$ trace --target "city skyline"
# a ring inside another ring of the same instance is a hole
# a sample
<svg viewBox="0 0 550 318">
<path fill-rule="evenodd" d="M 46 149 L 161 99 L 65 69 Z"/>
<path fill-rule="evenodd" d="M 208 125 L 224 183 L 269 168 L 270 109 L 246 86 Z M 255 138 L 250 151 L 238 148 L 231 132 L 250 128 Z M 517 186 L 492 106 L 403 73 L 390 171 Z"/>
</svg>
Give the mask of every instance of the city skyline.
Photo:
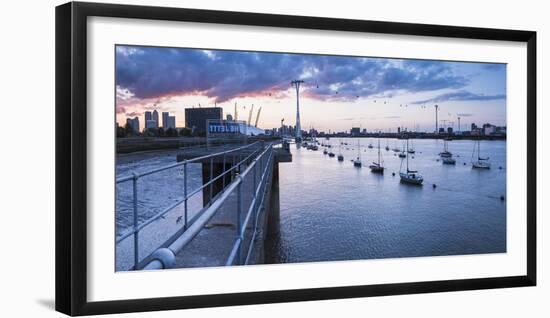
<svg viewBox="0 0 550 318">
<path fill-rule="evenodd" d="M 291 80 L 304 80 L 300 95 L 301 126 L 304 131 L 312 127 L 318 130 L 346 131 L 355 126 L 371 130 L 394 131 L 399 126 L 426 131 L 435 131 L 435 104 L 439 104 L 439 121 L 453 122 L 456 130 L 457 117 L 461 117 L 462 129 L 474 122 L 480 124 L 489 122 L 499 126 L 506 126 L 506 65 L 500 64 L 338 56 L 166 48 L 130 46 L 117 46 L 116 92 L 117 96 L 116 114 L 119 125 L 124 125 L 127 118 L 137 117 L 144 123 L 144 112 L 155 110 L 176 114 L 176 127 L 183 127 L 185 122 L 185 108 L 217 106 L 223 108 L 224 115 L 234 114 L 235 102 L 238 106 L 239 119 L 246 119 L 253 104 L 262 110 L 259 127 L 268 129 L 279 127 L 282 117 L 287 125 L 295 125 L 296 102 Z"/>
</svg>

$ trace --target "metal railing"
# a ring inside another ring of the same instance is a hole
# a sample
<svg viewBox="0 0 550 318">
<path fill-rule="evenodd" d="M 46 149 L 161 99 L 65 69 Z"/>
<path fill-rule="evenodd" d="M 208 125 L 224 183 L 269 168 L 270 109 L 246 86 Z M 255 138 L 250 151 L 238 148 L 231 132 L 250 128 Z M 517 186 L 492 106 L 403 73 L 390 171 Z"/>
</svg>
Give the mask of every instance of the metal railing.
<svg viewBox="0 0 550 318">
<path fill-rule="evenodd" d="M 132 228 L 128 230 L 116 238 L 116 245 L 133 235 L 134 243 L 134 253 L 133 268 L 137 269 L 140 261 L 139 252 L 139 233 L 147 226 L 165 216 L 166 214 L 182 204 L 184 205 L 183 226 L 184 231 L 190 226 L 188 202 L 191 198 L 209 186 L 210 197 L 206 207 L 210 206 L 215 198 L 212 194 L 214 183 L 222 178 L 224 187 L 226 178 L 235 176 L 247 162 L 251 161 L 254 157 L 258 156 L 261 151 L 265 149 L 261 142 L 256 142 L 251 144 L 207 155 L 186 160 L 140 173 L 134 173 L 130 175 L 119 178 L 115 181 L 117 185 L 125 182 L 132 182 L 132 208 L 133 220 Z M 138 192 L 138 181 L 143 177 L 178 167 L 183 167 L 184 182 L 183 189 L 184 190 L 183 197 L 168 206 L 143 222 L 139 223 Z M 210 172 L 209 181 L 191 191 L 188 188 L 188 164 L 200 162 L 210 161 Z M 216 176 L 212 174 L 213 159 L 223 157 L 223 172 Z M 226 164 L 231 164 L 230 168 L 226 169 Z M 244 155 L 244 151 L 249 151 L 249 154 Z"/>
<path fill-rule="evenodd" d="M 248 166 L 243 172 L 237 175 L 235 179 L 221 194 L 211 206 L 207 208 L 195 222 L 172 243 L 166 248 L 161 248 L 153 253 L 147 265 L 142 268 L 147 270 L 169 268 L 173 266 L 175 255 L 184 249 L 199 233 L 205 226 L 220 210 L 233 194 L 236 194 L 237 206 L 235 215 L 236 229 L 234 241 L 228 257 L 224 263 L 227 266 L 248 264 L 252 256 L 255 241 L 259 232 L 259 221 L 261 217 L 260 213 L 265 205 L 265 201 L 274 159 L 273 144 L 269 144 Z M 250 203 L 245 207 L 244 183 L 247 177 L 252 181 L 252 197 Z M 246 229 L 251 226 L 252 233 L 248 242 L 248 248 L 244 250 L 245 236 Z"/>
<path fill-rule="evenodd" d="M 268 178 L 266 174 L 272 171 L 268 168 L 272 163 L 273 150 L 272 152 L 273 142 L 266 146 L 261 142 L 256 142 L 251 144 L 187 160 L 141 173 L 134 173 L 116 180 L 116 184 L 132 181 L 132 228 L 116 238 L 116 245 L 133 235 L 133 242 L 134 256 L 132 269 L 140 269 L 140 265 L 149 267 L 155 265 L 139 264 L 145 260 L 155 259 L 155 253 L 159 254 L 159 250 L 140 260 L 139 243 L 139 234 L 144 228 L 163 217 L 169 212 L 182 204 L 184 205 L 183 226 L 180 237 L 174 240 L 170 246 L 170 250 L 175 254 L 194 238 L 228 198 L 230 194 L 237 190 L 241 199 L 243 178 L 251 172 L 254 177 L 254 183 L 253 206 L 249 207 L 245 220 L 246 225 L 248 223 L 254 206 L 258 207 L 262 205 L 257 194 L 265 190 L 265 185 Z M 140 178 L 178 167 L 183 167 L 183 197 L 141 223 L 139 221 L 138 192 L 138 182 Z M 188 186 L 188 164 L 200 162 L 210 164 L 210 173 L 208 181 L 193 190 L 189 191 Z M 190 221 L 188 200 L 208 187 L 208 203 Z M 214 177 L 213 172 L 214 159 L 220 159 L 223 165 L 223 172 Z M 215 196 L 213 194 L 213 186 L 216 181 L 221 181 L 224 189 Z M 239 233 L 234 245 L 242 243 L 243 230 L 242 223 L 238 222 Z M 226 180 L 228 176 L 233 181 L 226 186 Z M 239 204 L 238 216 L 242 215 L 242 208 Z M 257 217 L 253 228 L 257 229 Z M 226 164 L 231 164 L 230 168 L 226 169 Z M 260 176 L 257 181 L 258 168 Z"/>
</svg>

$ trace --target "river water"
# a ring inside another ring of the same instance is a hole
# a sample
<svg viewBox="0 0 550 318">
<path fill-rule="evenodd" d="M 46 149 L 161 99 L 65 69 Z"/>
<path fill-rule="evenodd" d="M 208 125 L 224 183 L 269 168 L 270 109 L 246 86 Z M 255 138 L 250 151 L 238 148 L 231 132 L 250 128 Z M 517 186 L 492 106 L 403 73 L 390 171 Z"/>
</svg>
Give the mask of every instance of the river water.
<svg viewBox="0 0 550 318">
<path fill-rule="evenodd" d="M 399 180 L 399 172 L 402 161 L 393 151 L 385 151 L 384 146 L 403 148 L 403 141 L 394 139 L 381 139 L 381 151 L 386 171 L 381 175 L 371 173 L 367 166 L 377 158 L 377 138 L 331 138 L 320 142 L 333 144 L 333 150 L 337 155 L 340 141 L 349 144 L 341 149 L 346 160 L 340 162 L 323 154 L 321 146 L 318 152 L 292 146 L 293 162 L 280 164 L 280 233 L 268 244 L 267 261 L 271 263 L 285 263 L 428 256 L 506 252 L 506 201 L 499 198 L 506 195 L 506 141 L 481 141 L 481 156 L 488 156 L 492 165 L 490 170 L 473 170 L 470 163 L 474 142 L 466 140 L 449 142 L 449 149 L 455 156 L 457 165 L 443 165 L 438 156 L 443 149 L 443 140 L 414 140 L 412 146 L 417 152 L 409 157 L 410 168 L 418 171 L 424 178 L 424 186 L 402 184 Z M 183 197 L 183 168 L 179 167 L 141 178 L 138 184 L 139 223 L 143 222 Z M 178 207 L 140 232 L 140 259 L 153 251 L 182 226 L 183 205 Z M 122 155 L 117 156 L 117 177 L 174 164 L 177 150 L 156 152 Z M 130 181 L 117 185 L 116 216 L 117 235 L 121 235 L 131 228 L 133 220 L 132 189 Z M 116 270 L 127 270 L 133 265 L 133 237 L 128 238 L 116 246 Z M 202 184 L 200 164 L 188 166 L 188 178 L 189 192 Z M 190 218 L 202 207 L 202 195 L 200 191 L 189 202 Z M 358 155 L 358 140 L 364 168 L 356 168 L 351 161 Z"/>
<path fill-rule="evenodd" d="M 137 185 L 138 202 L 137 206 L 138 212 L 138 223 L 141 224 L 174 204 L 181 201 L 184 196 L 184 170 L 182 165 L 173 168 L 139 178 Z M 175 233 L 182 228 L 185 213 L 184 204 L 180 204 L 172 210 L 139 232 L 139 260 L 151 253 Z M 117 155 L 116 172 L 117 179 L 134 173 L 138 174 L 175 164 L 178 150 L 144 152 Z M 133 191 L 132 180 L 116 184 L 116 207 L 115 222 L 117 239 L 131 229 L 133 225 Z M 134 252 L 134 246 L 133 235 L 116 244 L 116 262 L 115 267 L 116 271 L 127 270 L 133 266 Z M 200 164 L 188 164 L 188 194 L 202 186 L 202 174 Z M 188 200 L 188 216 L 190 220 L 202 207 L 202 191 L 199 191 Z"/>
<path fill-rule="evenodd" d="M 269 263 L 280 263 L 430 256 L 506 252 L 506 201 L 499 198 L 506 194 L 506 141 L 481 141 L 481 153 L 483 157 L 490 157 L 491 170 L 472 169 L 470 162 L 475 142 L 467 140 L 449 141 L 449 150 L 455 155 L 456 165 L 443 165 L 437 154 L 443 150 L 443 140 L 414 140 L 411 145 L 417 152 L 409 157 L 410 170 L 418 170 L 425 180 L 423 187 L 399 183 L 399 172 L 402 161 L 391 149 L 403 147 L 403 141 L 394 139 L 381 139 L 381 151 L 386 169 L 384 175 L 372 174 L 367 166 L 377 158 L 377 138 L 359 138 L 361 157 L 364 167 L 356 168 L 350 160 L 358 156 L 357 138 L 333 138 L 321 142 L 333 144 L 333 153 L 338 154 L 340 141 L 349 144 L 341 149 L 345 159 L 342 163 L 323 154 L 322 147 L 317 151 L 292 148 L 293 163 L 280 163 L 280 189 L 281 223 L 280 233 L 271 249 Z M 374 145 L 371 150 L 366 146 L 370 143 Z M 383 149 L 388 144 L 390 151 Z"/>
</svg>

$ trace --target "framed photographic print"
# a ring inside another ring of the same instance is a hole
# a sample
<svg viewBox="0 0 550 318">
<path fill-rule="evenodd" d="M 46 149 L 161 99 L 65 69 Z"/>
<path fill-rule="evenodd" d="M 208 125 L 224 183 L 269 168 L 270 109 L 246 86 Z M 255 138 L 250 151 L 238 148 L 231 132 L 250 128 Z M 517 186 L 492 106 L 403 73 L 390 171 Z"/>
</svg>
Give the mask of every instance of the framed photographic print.
<svg viewBox="0 0 550 318">
<path fill-rule="evenodd" d="M 421 293 L 536 285 L 536 32 L 525 31 L 155 7 L 71 2 L 56 8 L 56 310 L 71 315 L 81 315 Z"/>
</svg>

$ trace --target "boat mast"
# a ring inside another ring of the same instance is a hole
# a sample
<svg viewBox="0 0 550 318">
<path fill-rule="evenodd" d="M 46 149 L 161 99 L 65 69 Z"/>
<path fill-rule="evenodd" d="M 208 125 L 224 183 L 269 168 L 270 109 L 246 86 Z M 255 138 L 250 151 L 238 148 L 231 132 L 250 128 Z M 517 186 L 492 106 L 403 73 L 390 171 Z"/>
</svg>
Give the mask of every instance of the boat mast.
<svg viewBox="0 0 550 318">
<path fill-rule="evenodd" d="M 407 162 L 406 161 L 407 165 L 407 173 L 409 173 L 409 157 L 407 152 L 406 156 Z M 408 137 L 407 139 L 407 143 L 406 141 L 407 147 L 408 149 Z"/>
<path fill-rule="evenodd" d="M 478 142 L 477 147 L 478 145 L 477 149 L 478 147 L 477 151 L 478 150 L 477 152 L 478 160 L 480 160 L 480 140 L 478 140 Z"/>
<path fill-rule="evenodd" d="M 378 139 L 378 165 L 380 165 L 380 136 Z"/>
</svg>

